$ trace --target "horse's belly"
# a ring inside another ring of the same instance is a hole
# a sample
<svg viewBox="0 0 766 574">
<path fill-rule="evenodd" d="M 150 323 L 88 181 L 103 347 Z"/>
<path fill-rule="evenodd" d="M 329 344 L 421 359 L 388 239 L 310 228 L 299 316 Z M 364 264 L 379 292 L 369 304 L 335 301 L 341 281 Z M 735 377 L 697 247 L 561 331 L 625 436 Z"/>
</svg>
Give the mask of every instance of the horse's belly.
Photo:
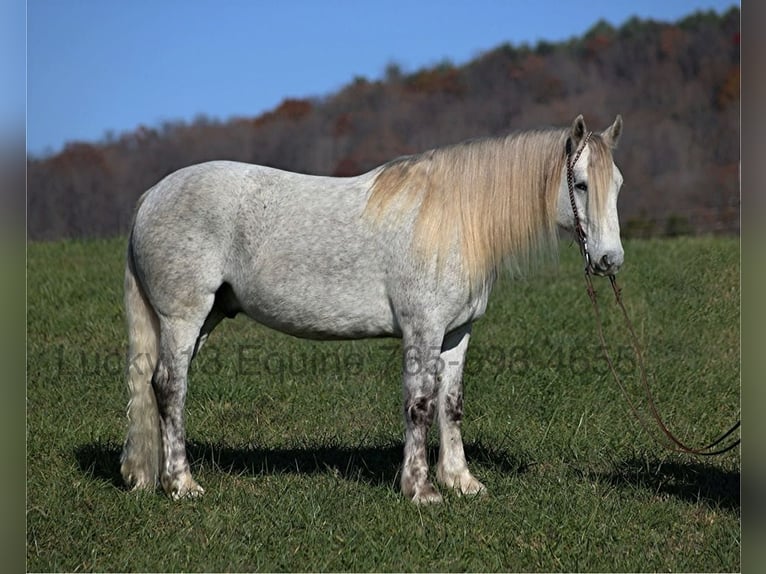
<svg viewBox="0 0 766 574">
<path fill-rule="evenodd" d="M 238 295 L 242 309 L 246 314 L 260 323 L 272 328 L 295 336 L 318 339 L 351 339 L 400 335 L 392 310 L 382 284 L 378 286 L 370 285 L 329 284 L 321 282 L 308 285 L 303 282 L 293 284 L 282 282 L 275 284 L 259 281 L 254 289 L 249 290 L 244 297 Z"/>
</svg>

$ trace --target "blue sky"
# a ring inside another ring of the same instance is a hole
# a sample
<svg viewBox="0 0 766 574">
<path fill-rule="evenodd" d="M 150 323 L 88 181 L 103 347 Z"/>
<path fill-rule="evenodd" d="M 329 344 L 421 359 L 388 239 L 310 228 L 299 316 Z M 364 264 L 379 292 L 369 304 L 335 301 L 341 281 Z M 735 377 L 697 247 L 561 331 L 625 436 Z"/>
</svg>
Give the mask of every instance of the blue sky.
<svg viewBox="0 0 766 574">
<path fill-rule="evenodd" d="M 539 40 L 558 41 L 582 34 L 602 17 L 617 26 L 633 15 L 671 22 L 702 8 L 721 12 L 741 2 L 733 0 L 472 0 L 396 0 L 371 2 L 359 0 L 27 0 L 27 150 L 36 155 L 58 151 L 66 141 L 99 141 L 108 131 L 116 135 L 142 125 L 155 126 L 164 121 L 193 121 L 198 114 L 222 120 L 235 116 L 255 116 L 277 105 L 284 97 L 308 97 L 328 95 L 359 75 L 371 79 L 381 78 L 388 63 L 396 62 L 406 73 L 447 59 L 459 65 L 504 42 L 534 44 Z"/>
</svg>

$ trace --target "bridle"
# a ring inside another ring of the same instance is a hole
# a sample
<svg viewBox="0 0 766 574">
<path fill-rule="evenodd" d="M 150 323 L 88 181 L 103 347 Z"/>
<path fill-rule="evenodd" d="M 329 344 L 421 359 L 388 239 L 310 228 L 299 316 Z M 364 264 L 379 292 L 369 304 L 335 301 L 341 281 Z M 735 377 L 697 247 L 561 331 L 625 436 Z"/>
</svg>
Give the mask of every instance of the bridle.
<svg viewBox="0 0 766 574">
<path fill-rule="evenodd" d="M 591 264 L 587 243 L 587 236 L 582 226 L 575 200 L 574 191 L 574 167 L 580 156 L 586 147 L 592 135 L 591 131 L 588 130 L 573 157 L 571 148 L 572 144 L 571 137 L 567 139 L 566 149 L 567 153 L 567 181 L 569 197 L 573 213 L 575 234 L 577 238 L 581 254 L 584 258 L 586 275 L 589 275 Z"/>
<path fill-rule="evenodd" d="M 701 456 L 710 456 L 722 454 L 736 447 L 741 441 L 740 437 L 725 446 L 718 446 L 741 426 L 740 419 L 728 430 L 712 442 L 703 447 L 690 447 L 677 438 L 668 428 L 658 410 L 649 386 L 642 353 L 635 330 L 622 300 L 621 290 L 613 273 L 608 276 L 614 293 L 616 302 L 620 308 L 630 335 L 632 345 L 640 372 L 642 385 L 652 416 L 669 442 L 659 440 L 649 429 L 649 424 L 640 414 L 630 397 L 625 386 L 618 374 L 608 350 L 603 330 L 599 307 L 592 281 L 592 269 L 586 234 L 583 228 L 575 200 L 574 189 L 574 167 L 592 136 L 592 132 L 588 131 L 573 154 L 571 137 L 567 139 L 566 148 L 566 173 L 569 197 L 574 219 L 574 231 L 585 266 L 584 270 L 587 292 L 592 304 L 596 320 L 597 331 L 605 358 L 611 372 L 632 412 L 644 430 L 658 442 L 670 450 Z"/>
</svg>

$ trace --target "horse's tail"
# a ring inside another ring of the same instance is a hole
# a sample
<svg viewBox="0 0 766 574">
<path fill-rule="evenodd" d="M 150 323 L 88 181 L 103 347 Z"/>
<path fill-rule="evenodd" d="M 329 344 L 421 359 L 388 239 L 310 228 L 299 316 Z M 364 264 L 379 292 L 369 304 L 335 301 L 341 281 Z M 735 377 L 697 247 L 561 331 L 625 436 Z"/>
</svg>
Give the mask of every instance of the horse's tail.
<svg viewBox="0 0 766 574">
<path fill-rule="evenodd" d="M 129 427 L 121 458 L 121 473 L 127 485 L 133 488 L 156 488 L 162 461 L 162 443 L 158 405 L 152 383 L 152 379 L 158 357 L 159 347 L 159 322 L 136 273 L 133 251 L 133 238 L 131 234 L 128 248 L 124 287 L 124 297 L 127 319 L 129 346 L 127 365 L 127 379 L 130 395 L 128 406 Z"/>
</svg>

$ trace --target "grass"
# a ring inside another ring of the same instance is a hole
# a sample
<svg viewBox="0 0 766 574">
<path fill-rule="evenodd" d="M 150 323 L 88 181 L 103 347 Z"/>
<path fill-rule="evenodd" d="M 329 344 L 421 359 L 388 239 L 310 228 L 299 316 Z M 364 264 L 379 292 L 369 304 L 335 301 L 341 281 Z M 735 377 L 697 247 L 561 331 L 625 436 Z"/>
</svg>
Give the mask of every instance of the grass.
<svg viewBox="0 0 766 574">
<path fill-rule="evenodd" d="M 633 420 L 616 386 L 604 370 L 575 247 L 562 244 L 560 267 L 521 281 L 502 280 L 495 288 L 486 317 L 476 324 L 466 367 L 464 435 L 470 467 L 491 493 L 480 501 L 447 494 L 444 504 L 420 508 L 405 501 L 397 490 L 403 436 L 397 340 L 309 343 L 272 332 L 244 318 L 224 323 L 214 333 L 194 368 L 187 405 L 189 450 L 195 476 L 207 490 L 203 499 L 173 502 L 160 493 L 129 493 L 120 484 L 118 459 L 125 428 L 126 391 L 122 375 L 125 341 L 121 297 L 124 240 L 30 244 L 28 251 L 27 514 L 27 569 L 38 571 L 251 571 L 255 570 L 412 571 L 740 571 L 740 460 L 737 452 L 706 460 L 663 451 Z M 626 301 L 643 341 L 657 401 L 675 433 L 700 443 L 728 425 L 739 410 L 740 361 L 739 244 L 737 239 L 686 238 L 625 242 L 627 264 L 621 276 Z M 637 388 L 628 347 L 605 281 L 599 281 L 608 338 L 632 387 Z"/>
</svg>

